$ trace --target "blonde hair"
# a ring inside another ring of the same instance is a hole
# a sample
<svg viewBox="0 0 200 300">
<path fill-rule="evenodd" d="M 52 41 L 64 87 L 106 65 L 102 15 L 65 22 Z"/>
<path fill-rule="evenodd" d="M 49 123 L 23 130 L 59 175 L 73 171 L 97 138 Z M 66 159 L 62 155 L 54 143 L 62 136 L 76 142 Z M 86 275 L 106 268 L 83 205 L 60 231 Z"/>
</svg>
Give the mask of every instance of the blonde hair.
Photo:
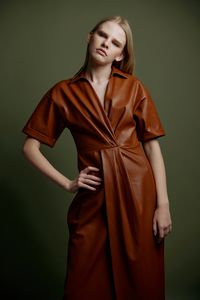
<svg viewBox="0 0 200 300">
<path fill-rule="evenodd" d="M 126 42 L 123 52 L 124 50 L 124 58 L 120 61 L 114 61 L 113 64 L 114 66 L 128 74 L 133 74 L 135 66 L 135 61 L 133 45 L 133 41 L 132 32 L 129 24 L 128 21 L 120 16 L 115 16 L 111 17 L 107 17 L 100 20 L 90 32 L 92 33 L 96 31 L 99 27 L 102 24 L 109 21 L 114 22 L 121 26 L 121 27 L 124 31 L 126 35 Z M 88 64 L 89 55 L 88 46 L 87 49 L 85 60 L 83 65 L 77 74 L 86 69 L 86 68 Z"/>
</svg>

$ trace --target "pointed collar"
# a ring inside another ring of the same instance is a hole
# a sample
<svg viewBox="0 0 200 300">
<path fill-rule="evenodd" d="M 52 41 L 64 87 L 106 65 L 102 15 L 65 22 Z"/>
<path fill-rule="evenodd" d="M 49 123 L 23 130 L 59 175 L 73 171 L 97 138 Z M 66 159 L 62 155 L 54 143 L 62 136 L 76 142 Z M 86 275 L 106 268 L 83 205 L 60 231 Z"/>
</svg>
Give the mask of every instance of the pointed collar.
<svg viewBox="0 0 200 300">
<path fill-rule="evenodd" d="M 114 66 L 112 66 L 111 75 L 111 77 L 115 75 L 119 76 L 126 79 L 128 78 L 128 74 L 122 71 Z M 85 70 L 83 70 L 73 76 L 71 80 L 72 83 L 81 79 L 86 79 L 86 74 Z"/>
</svg>

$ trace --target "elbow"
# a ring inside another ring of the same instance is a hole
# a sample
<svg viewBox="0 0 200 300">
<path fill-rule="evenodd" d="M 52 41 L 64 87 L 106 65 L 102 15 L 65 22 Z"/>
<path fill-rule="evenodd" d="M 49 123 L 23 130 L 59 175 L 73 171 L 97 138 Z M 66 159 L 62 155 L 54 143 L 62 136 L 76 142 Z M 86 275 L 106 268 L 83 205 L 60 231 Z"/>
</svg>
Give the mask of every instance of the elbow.
<svg viewBox="0 0 200 300">
<path fill-rule="evenodd" d="M 27 144 L 27 140 L 26 140 L 22 148 L 22 155 L 25 157 L 27 157 L 29 152 L 29 148 Z"/>
<path fill-rule="evenodd" d="M 22 153 L 24 157 L 29 158 L 33 151 L 38 150 L 40 147 L 40 142 L 32 138 L 28 137 L 27 137 L 22 148 Z"/>
<path fill-rule="evenodd" d="M 149 158 L 153 153 L 154 153 L 158 151 L 160 147 L 159 144 L 158 140 L 157 139 L 153 139 L 148 141 L 144 143 L 143 142 L 143 147 L 145 151 L 145 152 Z"/>
</svg>

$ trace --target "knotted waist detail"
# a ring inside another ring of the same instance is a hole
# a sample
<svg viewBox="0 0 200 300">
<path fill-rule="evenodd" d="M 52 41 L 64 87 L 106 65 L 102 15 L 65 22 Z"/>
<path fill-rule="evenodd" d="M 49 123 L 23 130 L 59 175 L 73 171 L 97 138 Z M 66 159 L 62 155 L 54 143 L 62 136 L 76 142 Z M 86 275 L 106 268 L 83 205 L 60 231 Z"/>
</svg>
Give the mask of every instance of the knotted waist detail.
<svg viewBox="0 0 200 300">
<path fill-rule="evenodd" d="M 83 148 L 82 144 L 81 147 L 77 144 L 76 144 L 78 152 L 81 153 L 92 151 L 96 151 L 109 149 L 118 148 L 130 150 L 132 150 L 140 146 L 140 142 L 138 140 L 136 143 L 132 144 L 120 144 L 117 142 L 110 142 L 106 144 L 102 144 L 100 143 L 96 145 L 88 145 L 88 144 Z"/>
</svg>

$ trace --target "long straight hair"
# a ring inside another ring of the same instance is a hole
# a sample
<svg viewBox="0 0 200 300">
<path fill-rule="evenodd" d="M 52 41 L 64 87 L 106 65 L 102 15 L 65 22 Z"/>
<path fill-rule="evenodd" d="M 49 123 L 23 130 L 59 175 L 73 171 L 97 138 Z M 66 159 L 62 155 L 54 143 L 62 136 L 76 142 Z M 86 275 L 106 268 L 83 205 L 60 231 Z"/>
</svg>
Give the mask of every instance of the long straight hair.
<svg viewBox="0 0 200 300">
<path fill-rule="evenodd" d="M 124 72 L 129 74 L 133 74 L 134 73 L 135 65 L 135 61 L 133 43 L 133 37 L 131 29 L 129 24 L 128 21 L 120 16 L 115 16 L 111 17 L 107 17 L 99 21 L 95 26 L 90 32 L 93 33 L 98 29 L 100 25 L 104 23 L 109 21 L 114 22 L 121 26 L 121 27 L 124 31 L 126 35 L 126 43 L 123 51 L 124 53 L 124 58 L 120 61 L 113 61 L 113 65 Z M 85 70 L 88 64 L 89 56 L 89 54 L 88 45 L 87 48 L 85 60 L 83 65 L 76 75 L 80 73 L 81 71 Z"/>
</svg>

